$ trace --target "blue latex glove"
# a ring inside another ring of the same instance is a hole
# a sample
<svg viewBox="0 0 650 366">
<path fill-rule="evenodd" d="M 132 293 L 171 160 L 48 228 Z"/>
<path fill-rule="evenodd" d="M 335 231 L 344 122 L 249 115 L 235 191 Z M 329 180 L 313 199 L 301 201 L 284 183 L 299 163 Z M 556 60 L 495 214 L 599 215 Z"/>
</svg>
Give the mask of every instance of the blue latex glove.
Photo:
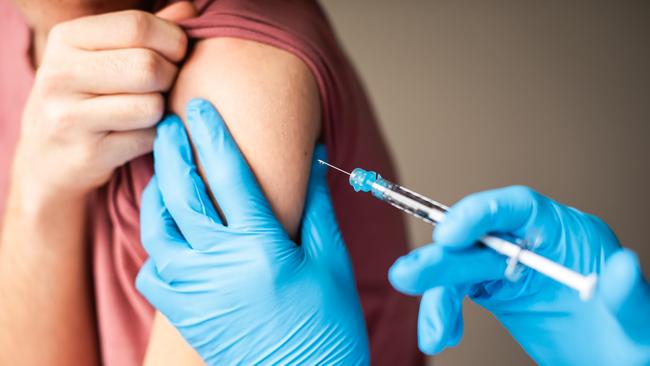
<svg viewBox="0 0 650 366">
<path fill-rule="evenodd" d="M 312 167 L 299 245 L 291 240 L 272 212 L 271 208 L 218 112 L 207 101 L 195 100 L 188 103 L 187 123 L 200 159 L 206 167 L 207 180 L 228 224 L 224 226 L 210 200 L 206 187 L 197 173 L 188 139 L 182 123 L 176 116 L 167 117 L 159 126 L 154 148 L 155 175 L 143 195 L 141 212 L 142 242 L 150 257 L 137 276 L 136 286 L 149 302 L 164 314 L 209 365 L 255 364 L 369 364 L 367 336 L 350 261 L 337 225 L 325 180 L 325 169 L 315 162 Z M 315 158 L 325 158 L 323 146 L 316 148 Z"/>
<path fill-rule="evenodd" d="M 629 250 L 624 249 L 612 255 L 607 261 L 604 269 L 601 274 L 598 295 L 604 302 L 610 311 L 616 318 L 623 330 L 631 340 L 641 347 L 645 347 L 646 364 L 649 363 L 650 355 L 650 287 L 644 278 L 636 254 Z"/>
<path fill-rule="evenodd" d="M 548 365 L 620 365 L 649 364 L 650 358 L 647 337 L 650 321 L 650 296 L 636 264 L 630 268 L 630 253 L 622 251 L 615 236 L 603 222 L 592 216 L 559 204 L 524 187 L 512 187 L 475 194 L 467 197 L 454 206 L 433 233 L 434 244 L 424 246 L 397 260 L 390 270 L 389 279 L 395 288 L 407 294 L 423 294 L 419 318 L 419 346 L 424 353 L 434 354 L 461 341 L 463 327 L 461 305 L 466 295 L 492 313 L 537 363 Z M 510 282 L 504 278 L 506 259 L 487 248 L 476 246 L 476 240 L 487 233 L 508 234 L 531 244 L 535 252 L 584 274 L 602 272 L 607 258 L 612 257 L 596 299 L 583 303 L 576 292 L 529 268 L 523 268 L 518 282 Z M 644 324 L 635 330 L 628 327 L 636 319 Z M 620 320 L 629 316 L 627 323 Z"/>
</svg>

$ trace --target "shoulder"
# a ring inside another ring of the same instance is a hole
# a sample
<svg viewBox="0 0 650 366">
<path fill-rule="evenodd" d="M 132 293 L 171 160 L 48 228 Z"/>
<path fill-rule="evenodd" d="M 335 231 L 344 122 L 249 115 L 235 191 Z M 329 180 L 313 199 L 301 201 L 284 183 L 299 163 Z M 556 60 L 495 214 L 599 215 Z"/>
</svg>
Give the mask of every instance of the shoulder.
<svg viewBox="0 0 650 366">
<path fill-rule="evenodd" d="M 180 72 L 170 99 L 172 110 L 185 120 L 185 107 L 191 99 L 202 98 L 210 101 L 218 110 L 261 186 L 278 218 L 292 236 L 297 233 L 310 169 L 312 152 L 321 130 L 321 113 L 318 89 L 309 69 L 299 58 L 283 50 L 256 42 L 232 38 L 213 38 L 198 42 Z M 200 171 L 204 168 L 199 164 Z"/>
<path fill-rule="evenodd" d="M 314 124 L 311 129 L 320 131 L 320 107 L 318 86 L 308 66 L 295 55 L 285 50 L 257 42 L 236 38 L 221 37 L 202 40 L 197 43 L 181 69 L 171 97 L 172 109 L 181 113 L 189 99 L 201 97 L 212 101 L 227 120 L 228 114 L 244 117 L 230 119 L 244 122 L 249 119 L 237 112 L 245 112 L 249 116 L 264 112 L 267 118 L 256 122 L 274 122 L 270 116 L 291 117 L 301 120 L 301 124 Z"/>
</svg>

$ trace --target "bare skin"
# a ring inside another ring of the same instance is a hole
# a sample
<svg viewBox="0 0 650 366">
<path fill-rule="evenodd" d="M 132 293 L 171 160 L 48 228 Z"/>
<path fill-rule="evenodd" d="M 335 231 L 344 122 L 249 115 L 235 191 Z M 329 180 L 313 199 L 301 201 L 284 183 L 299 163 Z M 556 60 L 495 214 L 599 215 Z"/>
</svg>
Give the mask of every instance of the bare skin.
<svg viewBox="0 0 650 366">
<path fill-rule="evenodd" d="M 128 11 L 75 19 L 78 11 L 101 12 L 98 7 L 78 7 L 68 13 L 69 18 L 55 18 L 51 25 L 38 17 L 48 14 L 46 5 L 29 21 L 41 21 L 42 27 L 34 27 L 34 38 L 47 37 L 47 47 L 35 51 L 35 64 L 39 65 L 35 83 L 23 114 L 22 130 L 15 157 L 10 193 L 0 243 L 0 364 L 35 365 L 100 364 L 93 310 L 87 244 L 84 240 L 85 208 L 88 194 L 108 180 L 116 167 L 151 150 L 155 124 L 165 111 L 162 93 L 170 89 L 178 70 L 176 65 L 186 54 L 187 40 L 183 32 L 173 23 L 143 12 Z M 161 16 L 173 20 L 193 16 L 194 8 L 185 4 L 166 10 Z M 50 15 L 61 15 L 66 8 L 59 1 Z M 22 0 L 19 4 L 24 10 L 35 4 Z M 101 2 L 104 6 L 125 5 L 120 2 Z M 108 29 L 113 37 L 104 37 Z"/>
</svg>

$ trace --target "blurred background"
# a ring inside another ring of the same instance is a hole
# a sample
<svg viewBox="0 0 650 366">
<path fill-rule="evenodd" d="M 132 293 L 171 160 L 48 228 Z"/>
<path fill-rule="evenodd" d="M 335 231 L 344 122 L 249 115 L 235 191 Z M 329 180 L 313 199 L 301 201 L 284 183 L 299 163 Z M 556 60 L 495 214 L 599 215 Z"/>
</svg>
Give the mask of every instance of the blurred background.
<svg viewBox="0 0 650 366">
<path fill-rule="evenodd" d="M 525 184 L 562 202 L 600 216 L 616 231 L 622 243 L 639 253 L 646 275 L 650 274 L 650 249 L 645 225 L 650 225 L 650 26 L 650 1 L 454 1 L 322 0 L 342 43 L 364 79 L 399 167 L 402 184 L 445 203 L 453 203 L 468 193 L 513 184 Z M 465 335 L 460 345 L 435 358 L 435 365 L 524 365 L 533 363 L 490 315 L 475 305 L 467 303 L 465 309 Z M 414 246 L 430 242 L 431 227 L 411 219 L 409 225 Z"/>
</svg>

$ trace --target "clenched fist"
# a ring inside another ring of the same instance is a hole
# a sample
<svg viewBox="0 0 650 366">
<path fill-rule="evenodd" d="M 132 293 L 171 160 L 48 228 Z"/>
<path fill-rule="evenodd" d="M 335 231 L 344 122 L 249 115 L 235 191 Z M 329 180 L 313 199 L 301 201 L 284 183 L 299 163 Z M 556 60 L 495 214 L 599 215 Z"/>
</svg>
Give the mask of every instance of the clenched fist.
<svg viewBox="0 0 650 366">
<path fill-rule="evenodd" d="M 187 2 L 174 4 L 156 15 L 133 10 L 79 18 L 57 25 L 50 31 L 42 62 L 37 72 L 34 86 L 23 114 L 22 129 L 14 163 L 13 184 L 21 193 L 21 201 L 56 202 L 66 199 L 83 197 L 89 192 L 107 182 L 114 169 L 151 150 L 155 131 L 153 127 L 164 114 L 165 103 L 162 94 L 171 88 L 178 70 L 177 63 L 185 57 L 188 42 L 185 34 L 174 22 L 194 15 L 195 9 Z"/>
</svg>

